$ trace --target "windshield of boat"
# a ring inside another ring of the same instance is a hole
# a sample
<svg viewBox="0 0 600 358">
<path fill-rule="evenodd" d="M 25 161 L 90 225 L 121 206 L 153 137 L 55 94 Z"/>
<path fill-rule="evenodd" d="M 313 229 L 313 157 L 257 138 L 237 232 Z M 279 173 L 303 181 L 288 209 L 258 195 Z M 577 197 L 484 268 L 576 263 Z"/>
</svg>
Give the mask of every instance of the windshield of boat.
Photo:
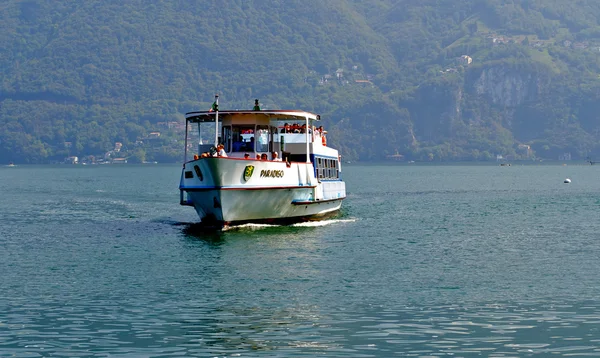
<svg viewBox="0 0 600 358">
<path fill-rule="evenodd" d="M 235 125 L 227 128 L 231 128 L 231 148 L 227 147 L 228 151 L 237 152 L 243 152 L 254 151 L 254 131 L 255 133 L 254 125 Z"/>
</svg>

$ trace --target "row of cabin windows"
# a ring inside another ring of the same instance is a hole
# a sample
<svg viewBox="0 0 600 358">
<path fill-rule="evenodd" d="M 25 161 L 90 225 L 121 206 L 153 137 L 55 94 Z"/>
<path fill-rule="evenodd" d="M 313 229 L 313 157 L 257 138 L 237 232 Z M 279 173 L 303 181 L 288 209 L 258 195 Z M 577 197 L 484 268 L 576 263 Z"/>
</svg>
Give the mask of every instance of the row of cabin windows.
<svg viewBox="0 0 600 358">
<path fill-rule="evenodd" d="M 273 147 L 272 139 L 277 131 L 277 127 L 264 125 L 237 125 L 233 126 L 222 126 L 223 142 L 226 152 L 271 152 Z"/>
<path fill-rule="evenodd" d="M 317 178 L 322 179 L 339 179 L 339 165 L 338 161 L 334 159 L 320 158 L 316 157 L 316 164 Z"/>
</svg>

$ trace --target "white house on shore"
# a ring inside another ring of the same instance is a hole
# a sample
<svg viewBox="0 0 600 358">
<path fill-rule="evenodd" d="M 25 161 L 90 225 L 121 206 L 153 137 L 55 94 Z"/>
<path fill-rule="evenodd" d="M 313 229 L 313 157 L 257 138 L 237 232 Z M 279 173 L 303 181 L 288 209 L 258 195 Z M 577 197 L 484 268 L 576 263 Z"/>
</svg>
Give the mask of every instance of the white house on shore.
<svg viewBox="0 0 600 358">
<path fill-rule="evenodd" d="M 76 156 L 70 156 L 64 159 L 66 160 L 64 162 L 67 164 L 78 164 L 79 162 L 79 158 Z"/>
</svg>

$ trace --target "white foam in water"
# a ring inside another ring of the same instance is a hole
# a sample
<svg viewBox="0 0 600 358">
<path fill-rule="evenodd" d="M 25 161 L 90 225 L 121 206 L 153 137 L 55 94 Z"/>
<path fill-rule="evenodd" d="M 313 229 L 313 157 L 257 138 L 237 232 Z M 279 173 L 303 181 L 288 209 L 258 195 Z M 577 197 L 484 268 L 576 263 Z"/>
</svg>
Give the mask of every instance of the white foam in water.
<svg viewBox="0 0 600 358">
<path fill-rule="evenodd" d="M 296 227 L 320 227 L 338 223 L 356 222 L 356 219 L 332 219 L 334 220 L 312 221 L 304 222 L 293 224 L 287 226 Z M 262 224 L 253 223 L 244 224 L 235 226 L 231 226 L 223 228 L 223 231 L 240 230 L 248 229 L 249 230 L 259 230 L 267 228 L 286 226 L 287 225 Z"/>
<path fill-rule="evenodd" d="M 222 231 L 239 230 L 247 229 L 252 230 L 258 230 L 266 228 L 282 226 L 280 225 L 265 224 L 261 224 L 247 223 L 249 224 L 245 224 L 234 226 L 228 226 L 223 228 Z"/>
<path fill-rule="evenodd" d="M 333 224 L 340 223 L 354 222 L 357 220 L 355 219 L 334 219 L 330 220 L 318 221 L 313 221 L 303 222 L 291 225 L 291 226 L 298 227 L 318 227 L 325 226 Z"/>
</svg>

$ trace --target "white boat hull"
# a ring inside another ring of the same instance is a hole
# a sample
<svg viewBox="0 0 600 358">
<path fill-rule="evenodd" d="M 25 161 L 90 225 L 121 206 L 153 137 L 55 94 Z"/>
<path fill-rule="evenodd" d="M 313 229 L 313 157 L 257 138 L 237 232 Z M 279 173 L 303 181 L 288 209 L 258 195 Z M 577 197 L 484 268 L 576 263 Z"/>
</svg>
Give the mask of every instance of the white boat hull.
<svg viewBox="0 0 600 358">
<path fill-rule="evenodd" d="M 203 158 L 185 164 L 180 187 L 182 194 L 182 204 L 194 207 L 203 223 L 218 226 L 233 225 L 248 222 L 288 222 L 317 219 L 333 214 L 340 209 L 342 200 L 346 197 L 344 181 L 323 182 L 316 180 L 312 163 L 292 163 L 288 165 L 282 162 L 231 159 L 230 158 Z M 249 167 L 253 167 L 251 175 L 247 176 Z"/>
<path fill-rule="evenodd" d="M 312 191 L 312 189 L 265 189 L 261 190 L 212 190 L 188 192 L 198 214 L 203 222 L 214 223 L 221 223 L 225 225 L 247 222 L 257 222 L 298 221 L 314 219 L 334 212 L 340 209 L 342 199 L 307 202 L 298 202 L 297 197 L 310 195 L 306 191 Z"/>
</svg>

